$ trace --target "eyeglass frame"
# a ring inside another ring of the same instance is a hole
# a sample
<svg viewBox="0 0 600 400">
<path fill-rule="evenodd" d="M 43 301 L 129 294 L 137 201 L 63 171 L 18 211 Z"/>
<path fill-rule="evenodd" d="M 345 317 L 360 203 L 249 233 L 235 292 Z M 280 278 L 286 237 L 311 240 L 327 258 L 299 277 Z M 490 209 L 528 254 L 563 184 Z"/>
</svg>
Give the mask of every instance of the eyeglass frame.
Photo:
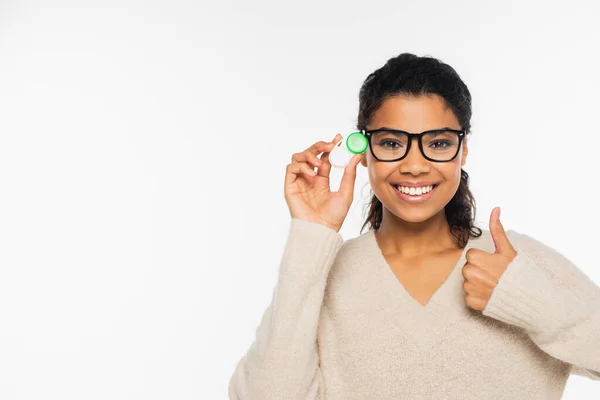
<svg viewBox="0 0 600 400">
<path fill-rule="evenodd" d="M 460 150 L 462 142 L 466 134 L 465 129 L 459 130 L 448 128 L 440 128 L 426 131 L 419 133 L 410 133 L 405 131 L 383 127 L 375 130 L 360 130 L 367 137 L 370 150 L 374 158 L 382 162 L 395 162 L 404 159 L 409 153 L 413 140 L 411 139 L 415 136 L 418 140 L 418 146 L 423 157 L 429 161 L 436 162 L 450 162 L 456 158 Z M 444 161 L 435 160 L 430 158 L 424 153 L 422 141 L 422 137 L 426 134 L 434 132 L 449 132 L 453 132 L 458 134 L 459 140 L 456 153 L 451 159 Z M 406 134 L 408 137 L 408 142 L 405 154 L 399 158 L 391 160 L 380 160 L 374 153 L 372 146 L 371 135 L 380 132 L 389 132 Z"/>
</svg>

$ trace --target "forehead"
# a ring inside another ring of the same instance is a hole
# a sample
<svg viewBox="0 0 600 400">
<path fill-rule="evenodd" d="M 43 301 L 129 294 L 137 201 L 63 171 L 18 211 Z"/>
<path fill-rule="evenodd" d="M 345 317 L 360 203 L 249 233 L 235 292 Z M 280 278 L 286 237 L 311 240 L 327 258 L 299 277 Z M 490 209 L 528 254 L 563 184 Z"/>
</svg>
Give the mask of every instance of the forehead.
<svg viewBox="0 0 600 400">
<path fill-rule="evenodd" d="M 428 130 L 446 127 L 460 129 L 460 125 L 455 115 L 446 105 L 443 99 L 437 95 L 425 95 L 420 97 L 404 96 L 396 96 L 386 99 L 381 107 L 375 112 L 368 125 L 367 129 L 377 129 L 384 126 L 416 133 Z"/>
</svg>

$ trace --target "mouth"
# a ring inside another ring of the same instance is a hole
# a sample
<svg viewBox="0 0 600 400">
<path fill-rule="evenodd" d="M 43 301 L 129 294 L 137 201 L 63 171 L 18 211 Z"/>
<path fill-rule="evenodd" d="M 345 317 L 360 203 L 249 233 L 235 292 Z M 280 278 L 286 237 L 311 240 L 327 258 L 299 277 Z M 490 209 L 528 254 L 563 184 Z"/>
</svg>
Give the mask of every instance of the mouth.
<svg viewBox="0 0 600 400">
<path fill-rule="evenodd" d="M 392 185 L 396 193 L 401 200 L 414 204 L 424 202 L 428 200 L 432 197 L 436 190 L 439 184 L 435 184 L 431 185 L 417 188 L 413 187 L 404 187 L 397 185 Z"/>
</svg>

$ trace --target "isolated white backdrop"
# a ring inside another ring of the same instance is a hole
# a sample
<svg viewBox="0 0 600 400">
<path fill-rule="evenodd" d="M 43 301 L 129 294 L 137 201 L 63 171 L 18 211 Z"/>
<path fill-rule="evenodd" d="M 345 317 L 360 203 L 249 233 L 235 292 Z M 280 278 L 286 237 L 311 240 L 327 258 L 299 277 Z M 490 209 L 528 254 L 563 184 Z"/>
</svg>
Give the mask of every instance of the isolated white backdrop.
<svg viewBox="0 0 600 400">
<path fill-rule="evenodd" d="M 354 131 L 358 106 L 358 89 L 367 75 L 401 52 L 435 56 L 455 68 L 473 93 L 473 133 L 466 167 L 477 202 L 477 223 L 486 229 L 491 209 L 500 205 L 504 227 L 526 233 L 559 250 L 600 285 L 597 244 L 599 224 L 597 179 L 600 126 L 598 115 L 599 6 L 596 2 L 496 1 L 411 2 L 407 1 L 334 2 L 306 1 L 300 3 L 269 1 L 236 2 L 158 1 L 21 1 L 1 0 L 0 5 L 0 399 L 226 399 L 228 382 L 237 361 L 248 350 L 263 312 L 270 301 L 291 218 L 283 194 L 283 177 L 291 156 L 315 142 Z M 346 239 L 358 236 L 369 191 L 365 170 L 359 165 L 354 204 L 340 233 Z M 598 399 L 600 383 L 573 375 L 567 385 L 565 399 Z M 334 188 L 341 176 L 334 171 Z"/>
</svg>

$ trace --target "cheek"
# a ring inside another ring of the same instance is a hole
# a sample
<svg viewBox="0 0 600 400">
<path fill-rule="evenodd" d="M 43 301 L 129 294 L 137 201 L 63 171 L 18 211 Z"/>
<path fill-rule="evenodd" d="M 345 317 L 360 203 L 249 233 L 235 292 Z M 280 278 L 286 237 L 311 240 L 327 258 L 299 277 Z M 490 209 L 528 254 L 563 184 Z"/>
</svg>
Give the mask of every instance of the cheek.
<svg viewBox="0 0 600 400">
<path fill-rule="evenodd" d="M 390 165 L 387 164 L 394 164 L 392 163 L 373 162 L 369 167 L 368 173 L 370 178 L 371 182 L 377 183 L 383 183 L 388 177 L 388 176 L 394 172 L 394 168 Z"/>
<path fill-rule="evenodd" d="M 448 182 L 453 187 L 458 187 L 460 183 L 461 175 L 461 170 L 460 159 L 459 162 L 453 162 L 449 163 L 442 168 L 439 169 L 439 171 L 443 176 L 447 184 Z"/>
</svg>

